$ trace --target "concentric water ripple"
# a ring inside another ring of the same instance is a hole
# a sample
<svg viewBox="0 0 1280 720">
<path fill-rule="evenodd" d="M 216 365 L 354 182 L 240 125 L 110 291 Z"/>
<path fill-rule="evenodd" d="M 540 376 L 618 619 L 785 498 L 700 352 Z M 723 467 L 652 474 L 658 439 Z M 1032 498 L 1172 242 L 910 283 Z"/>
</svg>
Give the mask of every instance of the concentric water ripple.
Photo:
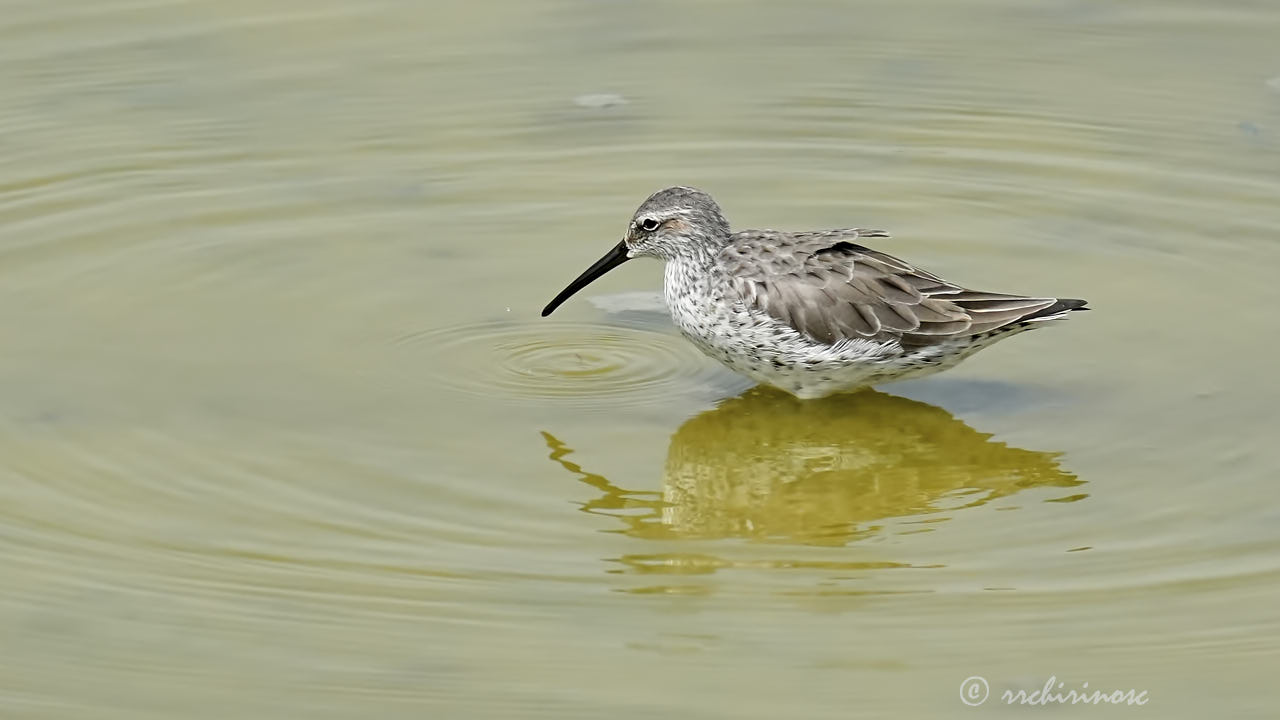
<svg viewBox="0 0 1280 720">
<path fill-rule="evenodd" d="M 493 322 L 440 328 L 402 338 L 402 343 L 425 353 L 430 378 L 445 388 L 474 395 L 534 402 L 555 401 L 584 406 L 657 403 L 705 382 L 722 372 L 678 336 L 641 329 L 586 323 L 548 323 L 532 326 Z"/>
</svg>

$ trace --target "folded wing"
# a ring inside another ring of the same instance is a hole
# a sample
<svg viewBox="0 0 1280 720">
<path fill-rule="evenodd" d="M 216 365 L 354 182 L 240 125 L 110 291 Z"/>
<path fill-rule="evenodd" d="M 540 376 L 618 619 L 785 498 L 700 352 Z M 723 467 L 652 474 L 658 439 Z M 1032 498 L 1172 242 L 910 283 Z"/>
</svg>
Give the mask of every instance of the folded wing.
<svg viewBox="0 0 1280 720">
<path fill-rule="evenodd" d="M 1029 297 L 965 289 L 892 256 L 854 243 L 855 239 L 889 236 L 880 230 L 848 229 L 813 233 L 786 234 L 773 231 L 745 231 L 734 236 L 736 240 L 717 257 L 743 302 L 821 343 L 834 343 L 847 339 L 899 340 L 904 345 L 922 346 L 982 334 L 1020 321 L 1049 318 L 1084 305 L 1084 301 Z"/>
</svg>

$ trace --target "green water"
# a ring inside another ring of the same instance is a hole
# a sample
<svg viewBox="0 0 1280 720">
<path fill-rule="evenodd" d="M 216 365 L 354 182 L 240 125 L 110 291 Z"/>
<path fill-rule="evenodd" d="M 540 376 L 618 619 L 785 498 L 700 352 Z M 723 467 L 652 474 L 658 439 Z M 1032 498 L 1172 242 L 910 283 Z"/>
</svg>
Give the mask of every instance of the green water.
<svg viewBox="0 0 1280 720">
<path fill-rule="evenodd" d="M 560 0 L 474 4 L 397 1 L 7 0 L 0 7 L 0 718 L 845 718 L 991 716 L 1273 717 L 1280 655 L 1280 568 L 1275 311 L 1280 298 L 1280 5 L 1263 2 L 623 2 Z M 975 288 L 1089 298 L 1096 311 L 995 346 L 946 374 L 864 395 L 804 403 L 748 385 L 698 354 L 635 294 L 660 287 L 657 264 L 628 263 L 545 320 L 537 310 L 619 237 L 633 209 L 651 191 L 675 183 L 707 188 L 737 227 L 887 227 L 895 236 L 878 246 Z M 1002 707 L 1001 691 L 1039 688 L 1052 676 L 1072 687 L 1147 690 L 1147 707 Z M 986 677 L 992 697 L 978 710 L 961 703 L 961 681 Z"/>
</svg>

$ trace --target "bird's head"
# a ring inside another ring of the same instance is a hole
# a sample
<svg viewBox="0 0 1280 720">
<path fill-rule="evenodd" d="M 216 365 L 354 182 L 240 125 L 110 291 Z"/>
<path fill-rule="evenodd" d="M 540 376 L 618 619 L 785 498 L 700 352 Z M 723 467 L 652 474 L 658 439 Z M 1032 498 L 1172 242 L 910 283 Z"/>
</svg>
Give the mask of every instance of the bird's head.
<svg viewBox="0 0 1280 720">
<path fill-rule="evenodd" d="M 635 212 L 621 241 L 557 295 L 542 311 L 544 318 L 571 296 L 622 263 L 637 257 L 651 257 L 664 260 L 693 259 L 718 251 L 728 240 L 730 230 L 719 206 L 709 194 L 692 187 L 678 186 L 658 191 L 645 200 Z"/>
</svg>

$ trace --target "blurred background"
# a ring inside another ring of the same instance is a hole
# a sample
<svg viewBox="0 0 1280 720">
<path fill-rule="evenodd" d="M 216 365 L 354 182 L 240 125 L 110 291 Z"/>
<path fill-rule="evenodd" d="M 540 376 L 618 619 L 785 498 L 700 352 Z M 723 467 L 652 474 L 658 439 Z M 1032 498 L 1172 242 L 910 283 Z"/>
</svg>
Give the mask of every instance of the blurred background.
<svg viewBox="0 0 1280 720">
<path fill-rule="evenodd" d="M 1039 688 L 1052 676 L 1072 687 L 1146 690 L 1159 717 L 1271 717 L 1280 644 L 1280 512 L 1276 505 L 1276 333 L 1280 247 L 1280 6 L 1270 2 L 1027 0 L 836 2 L 549 0 L 437 3 L 395 0 L 2 0 L 0 25 L 0 716 L 11 718 L 931 717 L 998 712 L 1002 690 Z M 895 235 L 878 246 L 971 287 L 1088 298 L 1096 311 L 996 346 L 939 377 L 809 404 L 748 386 L 676 336 L 656 303 L 658 264 L 628 263 L 545 320 L 537 310 L 620 236 L 634 208 L 654 189 L 691 183 L 713 193 L 737 228 L 885 227 Z M 959 684 L 973 674 L 989 679 L 993 697 L 977 712 L 962 705 Z M 1107 709 L 1075 706 L 1057 715 L 1093 718 Z"/>
</svg>

